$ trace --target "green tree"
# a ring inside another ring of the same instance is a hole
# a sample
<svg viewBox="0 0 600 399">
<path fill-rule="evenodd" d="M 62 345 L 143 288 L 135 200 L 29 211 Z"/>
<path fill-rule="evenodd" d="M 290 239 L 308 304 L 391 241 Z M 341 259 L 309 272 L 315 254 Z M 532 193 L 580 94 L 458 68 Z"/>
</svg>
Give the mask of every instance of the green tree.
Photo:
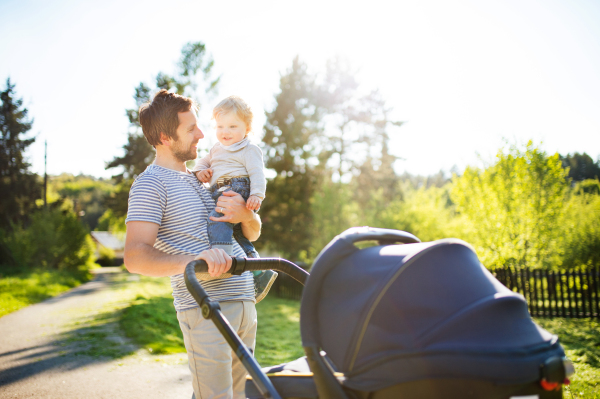
<svg viewBox="0 0 600 399">
<path fill-rule="evenodd" d="M 8 234 L 0 232 L 0 237 L 6 244 L 18 266 L 32 268 L 45 268 L 70 271 L 75 272 L 88 270 L 92 266 L 94 257 L 94 245 L 86 227 L 82 225 L 71 204 L 67 202 L 58 201 L 48 205 L 48 209 L 32 213 L 26 227 L 23 223 L 17 223 L 13 225 L 13 230 Z"/>
<path fill-rule="evenodd" d="M 281 79 L 275 109 L 267 115 L 263 148 L 267 166 L 277 174 L 267 185 L 267 197 L 261 211 L 264 223 L 262 240 L 289 257 L 306 261 L 312 259 L 328 241 L 343 230 L 359 221 L 357 207 L 370 201 L 372 189 L 383 187 L 386 195 L 393 197 L 400 195 L 393 166 L 397 158 L 389 152 L 389 129 L 402 124 L 389 119 L 389 110 L 377 90 L 362 95 L 351 68 L 342 59 L 334 59 L 328 62 L 322 77 L 308 73 L 306 65 L 296 57 L 290 69 Z M 376 212 L 386 204 L 381 202 L 380 207 L 368 212 Z M 347 185 L 354 175 L 355 179 L 352 186 Z"/>
<path fill-rule="evenodd" d="M 318 181 L 316 188 L 310 200 L 311 214 L 313 219 L 312 223 L 308 228 L 311 237 L 308 248 L 300 253 L 300 260 L 307 263 L 311 263 L 324 247 L 337 235 L 351 227 L 359 225 L 365 225 L 361 221 L 364 217 L 363 213 L 364 209 L 360 209 L 358 203 L 355 199 L 353 193 L 353 187 L 348 183 L 337 181 L 332 181 L 332 177 L 327 174 L 323 174 Z"/>
<path fill-rule="evenodd" d="M 264 129 L 265 133 L 262 144 L 266 167 L 273 170 L 276 174 L 267 184 L 266 198 L 261 209 L 261 214 L 264 224 L 261 238 L 257 244 L 259 249 L 267 243 L 270 248 L 281 252 L 284 256 L 294 259 L 299 259 L 301 252 L 309 248 L 311 239 L 309 227 L 313 220 L 310 204 L 310 200 L 314 191 L 317 177 L 316 167 L 318 163 L 315 141 L 321 131 L 319 126 L 320 110 L 314 97 L 315 89 L 315 78 L 307 72 L 307 66 L 296 57 L 293 61 L 290 69 L 280 78 L 280 92 L 276 97 L 276 105 L 274 110 L 266 114 L 267 120 Z"/>
<path fill-rule="evenodd" d="M 560 224 L 562 227 L 562 233 L 564 237 L 564 256 L 563 265 L 568 268 L 577 267 L 594 267 L 600 264 L 600 182 L 595 179 L 589 179 L 577 183 L 571 191 L 569 198 L 566 204 L 566 210 L 563 219 Z"/>
<path fill-rule="evenodd" d="M 378 214 L 372 215 L 370 220 L 366 224 L 410 232 L 418 237 L 423 241 L 430 241 L 455 236 L 455 217 L 453 207 L 449 200 L 449 187 L 422 186 L 417 188 L 408 182 L 402 182 L 402 197 L 388 200 L 383 194 L 383 190 L 374 191 L 373 202 L 383 203 L 387 204 Z"/>
<path fill-rule="evenodd" d="M 0 228 L 11 229 L 11 224 L 25 220 L 28 214 L 36 207 L 35 201 L 41 197 L 41 186 L 37 176 L 29 171 L 30 164 L 26 160 L 24 153 L 27 148 L 35 141 L 35 137 L 24 137 L 32 128 L 33 120 L 28 118 L 28 110 L 22 106 L 22 99 L 18 99 L 14 90 L 15 86 L 8 78 L 6 84 L 6 89 L 0 93 L 1 106 L 0 111 L 0 204 Z"/>
<path fill-rule="evenodd" d="M 70 174 L 64 173 L 57 176 L 51 176 L 48 183 L 49 201 L 63 199 L 67 198 L 73 202 L 73 207 L 81 222 L 91 230 L 93 230 L 97 227 L 99 219 L 106 211 L 106 199 L 110 196 L 114 189 L 113 182 L 84 175 L 74 176 Z"/>
<path fill-rule="evenodd" d="M 355 73 L 346 61 L 339 58 L 335 58 L 327 62 L 324 77 L 319 83 L 317 93 L 317 103 L 323 110 L 323 134 L 320 138 L 320 148 L 319 157 L 321 165 L 329 168 L 334 175 L 334 180 L 347 178 L 356 173 L 370 174 L 374 171 L 381 170 L 378 177 L 383 177 L 382 183 L 389 183 L 396 177 L 393 166 L 398 158 L 389 152 L 389 133 L 392 127 L 401 127 L 402 122 L 390 120 L 390 111 L 377 89 L 362 95 Z M 388 184 L 388 189 L 395 193 L 396 184 Z"/>
<path fill-rule="evenodd" d="M 451 195 L 451 199 L 456 205 L 456 210 L 464 220 L 463 238 L 472 243 L 476 249 L 483 263 L 489 268 L 507 265 L 522 266 L 533 268 L 548 268 L 560 266 L 561 258 L 562 239 L 558 225 L 564 213 L 564 204 L 568 183 L 558 154 L 549 155 L 529 142 L 524 151 L 512 146 L 508 151 L 502 150 L 497 154 L 497 163 L 483 170 L 468 167 L 462 176 L 454 179 Z"/>
<path fill-rule="evenodd" d="M 214 61 L 202 42 L 192 42 L 183 46 L 175 74 L 171 75 L 161 72 L 156 77 L 153 89 L 142 81 L 135 89 L 134 96 L 135 107 L 125 111 L 129 121 L 127 143 L 123 146 L 124 154 L 116 157 L 106 165 L 106 169 L 121 168 L 121 172 L 112 177 L 118 182 L 114 192 L 106 199 L 106 207 L 111 211 L 103 217 L 105 224 L 113 225 L 119 221 L 124 220 L 127 210 L 127 202 L 131 185 L 136 176 L 143 172 L 148 165 L 153 161 L 155 154 L 154 150 L 144 137 L 139 120 L 138 110 L 141 105 L 151 100 L 152 93 L 161 89 L 172 91 L 195 99 L 199 106 L 204 105 L 198 96 L 203 96 L 208 99 L 216 93 L 220 77 L 212 78 L 212 72 Z"/>
<path fill-rule="evenodd" d="M 582 181 L 588 179 L 600 179 L 600 162 L 594 162 L 592 158 L 586 153 L 581 154 L 577 153 L 572 154 L 568 154 L 564 157 L 560 157 L 564 168 L 569 168 L 568 177 L 574 181 Z"/>
</svg>

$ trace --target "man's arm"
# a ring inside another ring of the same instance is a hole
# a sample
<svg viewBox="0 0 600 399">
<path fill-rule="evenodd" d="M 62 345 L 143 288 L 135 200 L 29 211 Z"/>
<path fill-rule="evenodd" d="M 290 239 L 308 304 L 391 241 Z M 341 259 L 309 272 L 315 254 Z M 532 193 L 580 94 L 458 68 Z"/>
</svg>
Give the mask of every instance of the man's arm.
<svg viewBox="0 0 600 399">
<path fill-rule="evenodd" d="M 127 223 L 127 230 L 125 247 L 124 252 L 124 262 L 126 267 L 129 272 L 139 274 L 158 277 L 170 276 L 183 273 L 185 267 L 191 260 L 202 259 L 207 262 L 210 275 L 214 277 L 226 272 L 231 266 L 231 258 L 221 249 L 213 249 L 201 252 L 198 256 L 186 255 L 170 255 L 158 250 L 153 247 L 158 233 L 159 226 L 153 222 L 135 221 L 131 221 Z"/>
<path fill-rule="evenodd" d="M 210 217 L 211 220 L 229 222 L 234 224 L 241 223 L 242 232 L 247 239 L 251 241 L 256 241 L 260 236 L 262 223 L 259 216 L 252 211 L 247 209 L 243 197 L 239 194 L 232 191 L 225 191 L 219 198 L 216 206 L 224 216 L 219 218 Z"/>
</svg>

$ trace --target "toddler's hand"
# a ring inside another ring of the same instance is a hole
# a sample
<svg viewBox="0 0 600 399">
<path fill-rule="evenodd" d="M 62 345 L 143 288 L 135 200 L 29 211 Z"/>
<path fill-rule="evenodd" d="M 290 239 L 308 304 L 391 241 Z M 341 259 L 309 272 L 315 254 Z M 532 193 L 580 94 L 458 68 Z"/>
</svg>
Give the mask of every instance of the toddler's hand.
<svg viewBox="0 0 600 399">
<path fill-rule="evenodd" d="M 254 195 L 250 195 L 246 203 L 246 208 L 249 210 L 259 210 L 262 202 L 262 199 Z"/>
<path fill-rule="evenodd" d="M 196 177 L 203 183 L 209 183 L 213 173 L 212 169 L 207 169 L 200 171 L 196 172 Z"/>
</svg>

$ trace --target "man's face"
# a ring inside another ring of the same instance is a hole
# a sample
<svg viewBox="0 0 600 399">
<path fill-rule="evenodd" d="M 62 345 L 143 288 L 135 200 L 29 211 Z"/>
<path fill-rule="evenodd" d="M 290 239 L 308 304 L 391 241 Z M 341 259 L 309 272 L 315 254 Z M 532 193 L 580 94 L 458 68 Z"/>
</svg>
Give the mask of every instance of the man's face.
<svg viewBox="0 0 600 399">
<path fill-rule="evenodd" d="M 198 127 L 195 113 L 191 110 L 186 112 L 178 113 L 179 125 L 176 132 L 178 139 L 177 141 L 172 141 L 171 150 L 174 157 L 179 161 L 184 162 L 195 159 L 197 156 L 197 147 L 198 141 L 204 137 L 203 133 Z"/>
</svg>

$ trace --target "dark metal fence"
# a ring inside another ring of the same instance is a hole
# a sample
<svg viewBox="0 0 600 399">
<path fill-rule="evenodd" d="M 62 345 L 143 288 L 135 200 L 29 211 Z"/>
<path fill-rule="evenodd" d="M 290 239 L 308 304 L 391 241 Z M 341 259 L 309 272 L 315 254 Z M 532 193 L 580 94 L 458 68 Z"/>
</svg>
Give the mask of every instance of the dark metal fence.
<svg viewBox="0 0 600 399">
<path fill-rule="evenodd" d="M 522 268 L 512 268 L 496 269 L 492 271 L 497 279 L 510 289 L 523 295 L 527 301 L 530 314 L 534 317 L 551 318 L 555 317 L 578 318 L 600 318 L 600 267 L 589 270 L 578 269 L 566 271 L 533 270 Z"/>
<path fill-rule="evenodd" d="M 302 296 L 303 286 L 292 278 L 287 275 L 280 272 L 272 287 L 269 293 L 281 298 L 291 299 L 296 300 L 300 300 Z"/>
</svg>

